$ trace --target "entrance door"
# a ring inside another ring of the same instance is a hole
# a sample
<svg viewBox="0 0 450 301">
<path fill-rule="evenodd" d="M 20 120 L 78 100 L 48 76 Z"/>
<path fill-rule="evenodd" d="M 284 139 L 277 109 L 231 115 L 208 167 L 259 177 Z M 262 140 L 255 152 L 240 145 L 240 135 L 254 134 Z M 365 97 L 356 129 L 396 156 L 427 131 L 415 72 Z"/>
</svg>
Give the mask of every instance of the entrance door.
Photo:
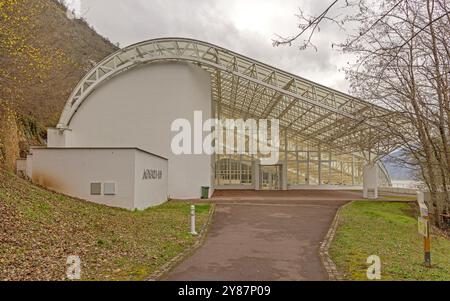
<svg viewBox="0 0 450 301">
<path fill-rule="evenodd" d="M 282 169 L 281 165 L 272 165 L 270 166 L 261 166 L 260 174 L 261 178 L 261 189 L 264 190 L 280 190 L 281 188 L 281 173 Z"/>
</svg>

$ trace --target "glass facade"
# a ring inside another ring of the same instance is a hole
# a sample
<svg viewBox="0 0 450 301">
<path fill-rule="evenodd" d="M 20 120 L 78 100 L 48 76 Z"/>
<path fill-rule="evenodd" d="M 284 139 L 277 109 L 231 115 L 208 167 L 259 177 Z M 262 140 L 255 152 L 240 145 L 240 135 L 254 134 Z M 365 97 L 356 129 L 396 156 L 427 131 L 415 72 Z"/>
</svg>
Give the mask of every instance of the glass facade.
<svg viewBox="0 0 450 301">
<path fill-rule="evenodd" d="M 362 166 L 365 162 L 358 159 L 356 155 L 335 155 L 331 152 L 322 152 L 314 150 L 308 151 L 302 150 L 288 156 L 287 164 L 288 168 L 288 185 L 294 186 L 301 185 L 343 185 L 347 186 L 362 185 L 362 171 Z M 298 158 L 294 160 L 291 158 Z"/>
<path fill-rule="evenodd" d="M 298 140 L 293 140 L 287 142 L 287 147 L 285 147 L 286 143 L 281 142 L 278 166 L 286 166 L 285 175 L 283 175 L 282 168 L 280 168 L 280 176 L 286 177 L 288 187 L 295 188 L 296 186 L 315 185 L 354 186 L 362 186 L 363 182 L 363 168 L 367 161 L 362 156 L 355 154 L 339 154 L 328 149 L 309 145 Z M 254 183 L 255 172 L 254 171 L 258 156 L 236 155 L 215 155 L 215 186 L 234 186 L 251 187 Z M 379 176 L 381 185 L 388 185 L 389 179 L 382 167 L 380 167 Z M 263 186 L 268 175 L 264 176 L 265 172 L 261 170 L 262 176 L 260 180 Z"/>
<path fill-rule="evenodd" d="M 231 185 L 239 185 L 248 186 L 252 185 L 253 181 L 253 158 L 248 156 L 242 155 L 216 155 L 215 172 L 215 182 L 216 186 Z"/>
</svg>

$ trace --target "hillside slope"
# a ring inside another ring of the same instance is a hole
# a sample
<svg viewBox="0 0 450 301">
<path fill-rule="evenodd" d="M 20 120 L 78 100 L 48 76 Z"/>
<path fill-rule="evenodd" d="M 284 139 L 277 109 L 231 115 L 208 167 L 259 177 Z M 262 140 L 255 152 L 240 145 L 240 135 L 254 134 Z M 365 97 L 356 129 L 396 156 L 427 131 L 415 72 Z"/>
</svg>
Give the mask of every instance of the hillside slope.
<svg viewBox="0 0 450 301">
<path fill-rule="evenodd" d="M 23 156 L 29 144 L 41 144 L 45 136 L 45 128 L 55 126 L 67 99 L 72 90 L 84 74 L 97 62 L 118 49 L 113 44 L 99 35 L 83 20 L 70 20 L 67 16 L 65 7 L 55 0 L 2 0 L 0 6 L 0 119 L 4 118 L 1 110 L 7 106 L 16 112 L 19 131 L 20 144 Z M 0 137 L 0 149 L 2 145 L 2 137 Z"/>
<path fill-rule="evenodd" d="M 141 212 L 134 212 L 97 205 L 49 192 L 0 169 L 0 280 L 66 280 L 66 261 L 68 256 L 73 255 L 80 256 L 82 264 L 82 280 L 140 280 L 146 278 L 169 260 L 183 251 L 197 240 L 189 234 L 189 221 L 190 205 L 185 203 L 170 203 Z M 209 206 L 198 206 L 198 226 L 205 224 L 209 211 Z"/>
</svg>

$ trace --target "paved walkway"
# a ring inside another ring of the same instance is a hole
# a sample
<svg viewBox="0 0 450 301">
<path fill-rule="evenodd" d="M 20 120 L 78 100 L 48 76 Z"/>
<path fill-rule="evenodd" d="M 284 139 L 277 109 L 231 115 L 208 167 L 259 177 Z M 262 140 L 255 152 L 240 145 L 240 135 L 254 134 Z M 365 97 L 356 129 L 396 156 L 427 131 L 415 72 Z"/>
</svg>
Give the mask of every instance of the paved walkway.
<svg viewBox="0 0 450 301">
<path fill-rule="evenodd" d="M 213 201 L 217 203 L 216 212 L 204 245 L 172 271 L 164 280 L 237 280 L 253 280 L 257 281 L 272 280 L 328 280 L 327 275 L 322 265 L 318 250 L 321 243 L 326 234 L 338 208 L 348 201 L 361 198 L 361 194 L 355 192 L 331 191 L 303 191 L 296 194 L 290 193 L 289 198 L 281 192 L 272 193 L 268 192 L 258 193 L 238 199 L 234 196 L 220 193 Z"/>
</svg>

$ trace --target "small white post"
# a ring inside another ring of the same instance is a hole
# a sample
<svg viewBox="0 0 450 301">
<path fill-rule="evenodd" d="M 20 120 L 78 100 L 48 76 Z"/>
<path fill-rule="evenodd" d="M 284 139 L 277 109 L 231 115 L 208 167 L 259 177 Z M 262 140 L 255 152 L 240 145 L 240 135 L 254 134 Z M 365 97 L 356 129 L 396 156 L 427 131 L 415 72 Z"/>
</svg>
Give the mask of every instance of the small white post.
<svg viewBox="0 0 450 301">
<path fill-rule="evenodd" d="M 198 233 L 196 231 L 196 210 L 195 205 L 192 205 L 191 208 L 191 235 L 198 235 Z"/>
</svg>

